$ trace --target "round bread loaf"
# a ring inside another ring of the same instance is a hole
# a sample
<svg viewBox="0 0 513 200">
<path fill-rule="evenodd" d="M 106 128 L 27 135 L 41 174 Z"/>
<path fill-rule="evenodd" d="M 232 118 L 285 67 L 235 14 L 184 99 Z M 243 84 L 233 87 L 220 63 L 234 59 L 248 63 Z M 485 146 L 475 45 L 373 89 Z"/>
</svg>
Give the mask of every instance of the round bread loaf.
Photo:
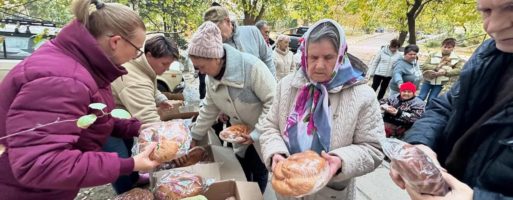
<svg viewBox="0 0 513 200">
<path fill-rule="evenodd" d="M 155 190 L 155 198 L 158 200 L 177 200 L 189 197 L 200 195 L 203 191 L 203 183 L 201 177 L 190 173 L 185 171 L 181 171 L 177 172 L 176 171 L 169 174 L 163 176 L 163 179 L 160 180 Z"/>
<path fill-rule="evenodd" d="M 244 124 L 235 124 L 221 131 L 219 135 L 222 140 L 229 142 L 235 142 L 235 143 L 244 141 L 244 135 L 248 135 L 250 131 L 250 127 Z"/>
<path fill-rule="evenodd" d="M 326 178 L 324 172 L 328 166 L 326 160 L 313 151 L 306 151 L 304 152 L 295 154 L 277 164 L 273 172 L 272 185 L 275 191 L 282 196 L 299 197 L 310 193 L 321 183 L 327 181 L 322 179 Z"/>
</svg>

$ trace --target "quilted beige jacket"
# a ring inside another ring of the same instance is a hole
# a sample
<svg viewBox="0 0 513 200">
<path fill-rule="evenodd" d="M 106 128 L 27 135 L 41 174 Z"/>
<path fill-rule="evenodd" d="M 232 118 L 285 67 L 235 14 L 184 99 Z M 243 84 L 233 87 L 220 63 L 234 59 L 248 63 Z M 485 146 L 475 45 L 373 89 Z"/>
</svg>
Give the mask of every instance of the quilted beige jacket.
<svg viewBox="0 0 513 200">
<path fill-rule="evenodd" d="M 354 177 L 360 176 L 365 174 L 371 172 L 380 165 L 384 156 L 380 149 L 379 140 L 385 137 L 383 121 L 380 112 L 379 104 L 376 98 L 374 91 L 368 86 L 362 83 L 347 87 L 340 87 L 329 91 L 333 121 L 331 146 L 334 148 L 328 153 L 340 157 L 342 161 L 342 170 L 340 174 L 332 178 L 326 187 L 314 194 L 301 199 L 341 199 L 348 200 L 355 199 L 355 192 Z M 294 106 L 294 102 L 298 94 L 298 89 L 303 85 L 307 83 L 302 71 L 298 71 L 287 76 L 278 84 L 273 104 L 268 114 L 264 125 L 263 132 L 260 138 L 263 160 L 268 168 L 271 168 L 271 159 L 274 154 L 284 154 L 288 156 L 289 152 L 282 136 L 286 126 L 286 121 L 289 114 Z M 278 197 L 278 199 L 288 199 L 283 197 Z"/>
</svg>

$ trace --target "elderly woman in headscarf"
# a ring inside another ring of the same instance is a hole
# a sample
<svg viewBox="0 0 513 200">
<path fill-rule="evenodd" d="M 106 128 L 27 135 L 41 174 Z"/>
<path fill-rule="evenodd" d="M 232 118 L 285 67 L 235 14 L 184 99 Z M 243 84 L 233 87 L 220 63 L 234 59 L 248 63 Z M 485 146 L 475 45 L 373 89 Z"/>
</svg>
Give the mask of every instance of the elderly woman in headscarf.
<svg viewBox="0 0 513 200">
<path fill-rule="evenodd" d="M 354 178 L 371 172 L 381 164 L 383 156 L 380 150 L 379 140 L 385 137 L 384 126 L 380 112 L 379 104 L 372 88 L 367 85 L 362 71 L 352 66 L 347 55 L 347 45 L 344 31 L 338 23 L 332 20 L 326 19 L 318 22 L 305 33 L 303 42 L 300 47 L 302 50 L 301 69 L 283 79 L 278 85 L 272 107 L 267 116 L 263 132 L 260 138 L 263 159 L 267 167 L 272 170 L 287 157 L 293 154 L 311 150 L 320 154 L 327 162 L 330 168 L 328 185 L 319 191 L 303 198 L 308 199 L 355 199 L 355 189 Z M 288 198 L 277 195 L 279 200 Z"/>
<path fill-rule="evenodd" d="M 278 81 L 280 80 L 290 73 L 294 71 L 295 71 L 296 65 L 295 61 L 294 60 L 292 52 L 289 49 L 290 37 L 282 34 L 278 36 L 276 43 L 276 47 L 274 51 L 273 59 L 276 69 L 276 78 Z"/>
</svg>

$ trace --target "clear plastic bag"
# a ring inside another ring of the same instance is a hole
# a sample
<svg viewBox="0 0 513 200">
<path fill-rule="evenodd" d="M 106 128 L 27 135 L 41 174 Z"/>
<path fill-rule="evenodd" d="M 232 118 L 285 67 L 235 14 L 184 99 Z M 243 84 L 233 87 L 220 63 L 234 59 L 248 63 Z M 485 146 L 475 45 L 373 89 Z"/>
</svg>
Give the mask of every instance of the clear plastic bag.
<svg viewBox="0 0 513 200">
<path fill-rule="evenodd" d="M 134 189 L 119 195 L 114 198 L 114 200 L 154 200 L 154 196 L 152 192 L 148 190 L 139 188 L 134 188 Z"/>
<path fill-rule="evenodd" d="M 155 123 L 141 131 L 137 141 L 132 150 L 133 154 L 136 155 L 144 150 L 144 148 L 152 142 L 156 142 L 157 146 L 150 155 L 150 159 L 155 160 L 159 162 L 168 162 L 187 154 L 190 147 L 191 140 L 190 131 L 186 124 L 184 120 L 179 119 L 175 119 L 170 121 Z"/>
<path fill-rule="evenodd" d="M 200 195 L 215 181 L 210 179 L 205 180 L 199 176 L 183 170 L 170 170 L 160 178 L 157 181 L 154 193 L 156 200 L 176 200 L 195 196 Z"/>
<path fill-rule="evenodd" d="M 245 135 L 249 135 L 250 129 L 247 125 L 241 124 L 237 124 L 229 127 L 220 132 L 219 137 L 224 141 L 232 143 L 239 143 L 244 141 L 246 139 L 242 136 Z"/>
<path fill-rule="evenodd" d="M 423 151 L 412 145 L 396 139 L 391 139 L 389 138 L 381 141 L 381 144 L 384 152 L 391 160 L 391 168 L 399 173 L 407 185 L 416 191 L 421 194 L 427 194 L 437 196 L 445 196 L 450 191 L 447 183 L 443 178 L 440 170 L 428 156 Z"/>
<path fill-rule="evenodd" d="M 318 154 L 312 151 L 307 151 L 295 154 L 280 162 L 276 165 L 273 172 L 272 183 L 273 188 L 279 195 L 298 198 L 313 194 L 324 188 L 329 181 L 329 172 L 330 170 L 328 162 Z"/>
</svg>

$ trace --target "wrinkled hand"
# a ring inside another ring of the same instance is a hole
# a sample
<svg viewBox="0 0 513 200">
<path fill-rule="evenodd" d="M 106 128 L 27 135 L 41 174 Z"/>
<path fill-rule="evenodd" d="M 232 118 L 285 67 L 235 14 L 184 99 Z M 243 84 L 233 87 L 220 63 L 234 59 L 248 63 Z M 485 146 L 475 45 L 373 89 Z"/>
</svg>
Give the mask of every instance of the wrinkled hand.
<svg viewBox="0 0 513 200">
<path fill-rule="evenodd" d="M 218 116 L 218 121 L 225 124 L 226 123 L 229 121 L 229 116 L 223 113 L 220 113 Z"/>
<path fill-rule="evenodd" d="M 249 145 L 254 143 L 254 142 L 249 134 L 245 134 L 247 135 L 243 135 L 241 136 L 245 139 L 241 142 L 240 143 L 240 144 Z"/>
<path fill-rule="evenodd" d="M 408 187 L 406 187 L 406 191 L 407 191 L 412 200 L 472 200 L 473 198 L 473 191 L 470 187 L 456 179 L 456 178 L 449 174 L 442 171 L 442 175 L 444 179 L 447 183 L 451 189 L 451 191 L 444 196 L 440 196 L 424 195 L 418 193 L 412 189 Z"/>
<path fill-rule="evenodd" d="M 272 171 L 274 171 L 276 165 L 280 162 L 285 160 L 286 158 L 284 157 L 280 154 L 274 154 L 272 158 L 272 162 L 271 167 Z"/>
<path fill-rule="evenodd" d="M 443 172 L 447 172 L 447 170 L 441 167 L 440 163 L 438 162 L 436 153 L 429 147 L 425 145 L 420 144 L 416 145 L 413 145 L 418 148 L 425 153 L 437 167 Z M 390 171 L 389 174 L 394 183 L 402 189 L 406 189 L 406 185 L 404 180 L 403 179 L 396 170 L 392 167 L 390 167 Z M 391 163 L 391 165 L 395 164 L 396 163 Z M 393 159 L 392 162 L 394 162 Z"/>
<path fill-rule="evenodd" d="M 329 179 L 330 179 L 334 176 L 335 176 L 338 170 L 341 169 L 342 165 L 342 161 L 338 156 L 334 156 L 327 153 L 323 151 L 322 153 L 321 151 L 321 156 L 328 162 L 330 169 L 330 174 Z"/>
<path fill-rule="evenodd" d="M 149 158 L 149 156 L 156 146 L 157 144 L 153 142 L 145 148 L 145 150 L 137 155 L 133 156 L 134 164 L 134 170 L 132 171 L 148 172 L 156 167 L 161 164 L 161 163 L 154 161 Z"/>
</svg>

